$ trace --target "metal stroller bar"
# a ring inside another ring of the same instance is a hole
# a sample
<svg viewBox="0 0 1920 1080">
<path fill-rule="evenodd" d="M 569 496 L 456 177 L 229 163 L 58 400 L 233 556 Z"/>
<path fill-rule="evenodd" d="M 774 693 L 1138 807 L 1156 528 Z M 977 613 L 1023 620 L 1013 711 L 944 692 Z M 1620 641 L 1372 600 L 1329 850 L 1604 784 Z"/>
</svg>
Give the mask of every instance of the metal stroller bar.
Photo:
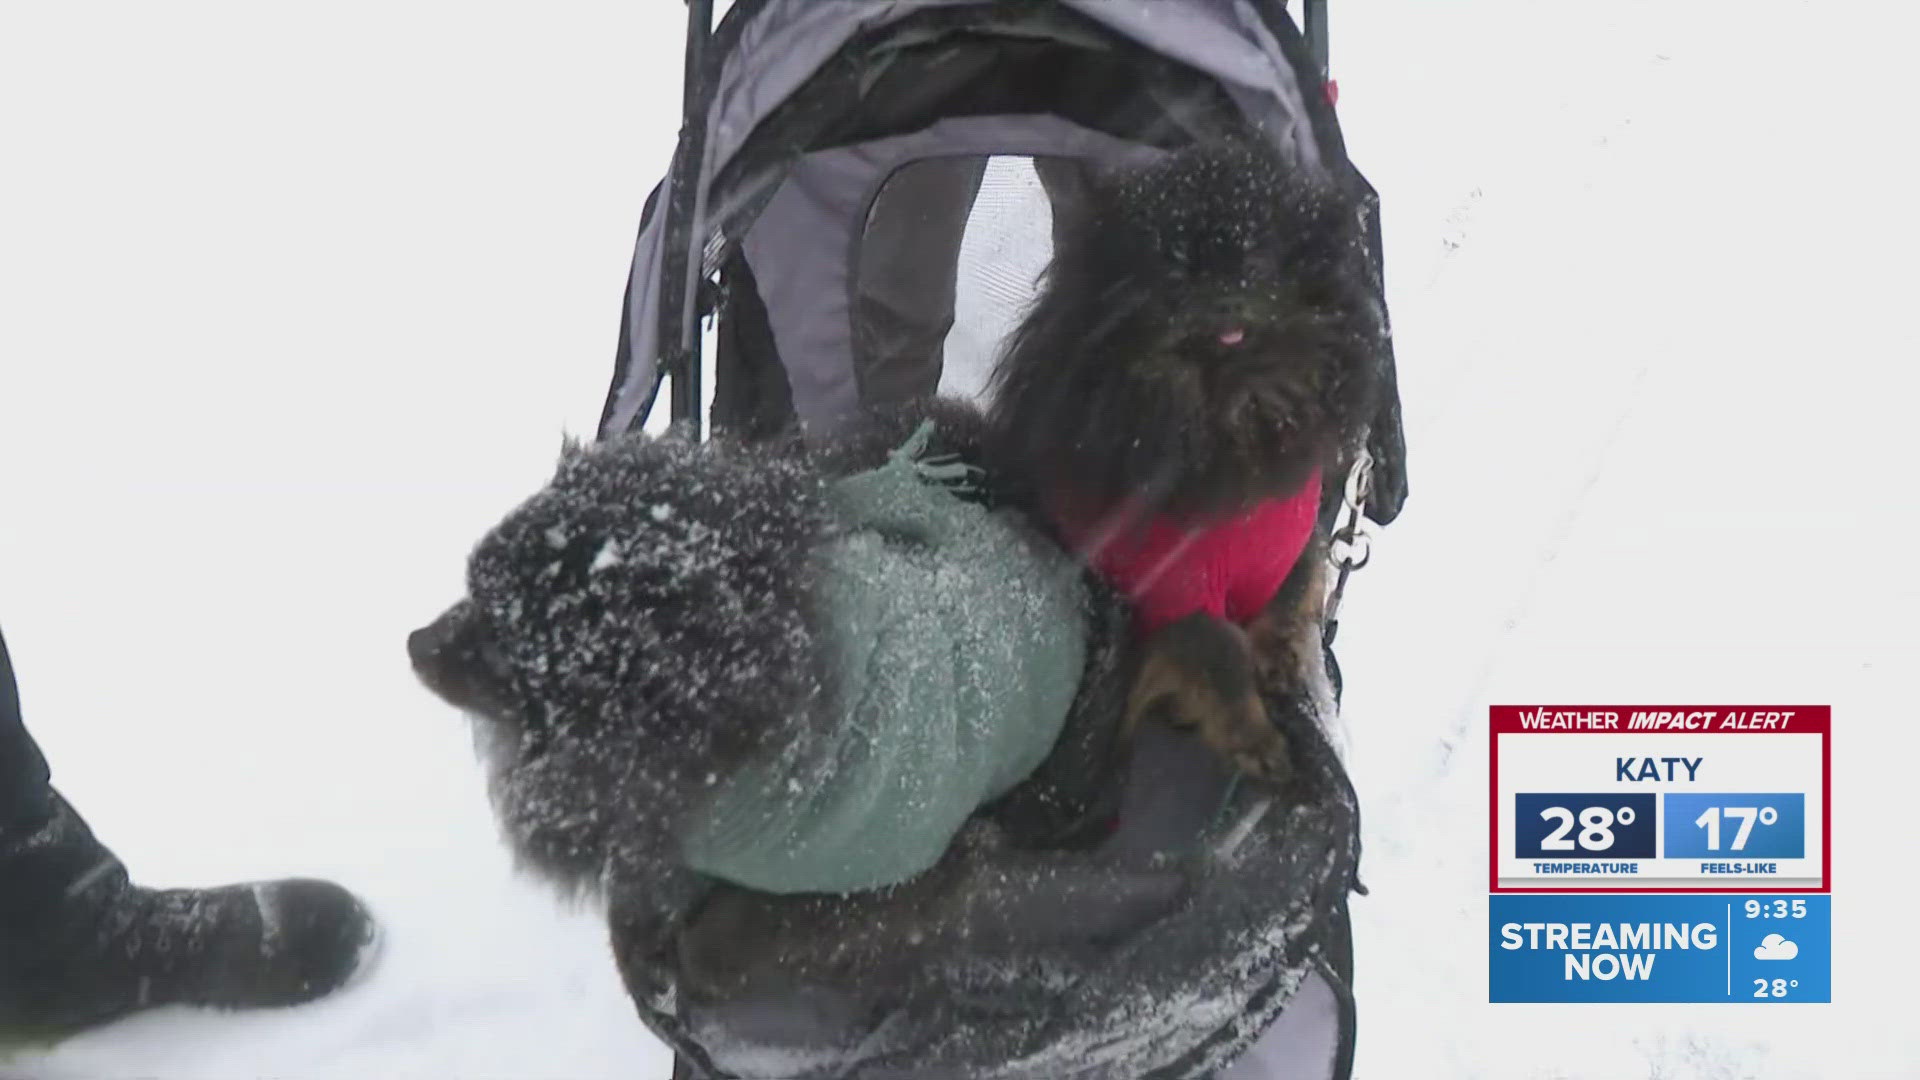
<svg viewBox="0 0 1920 1080">
<path fill-rule="evenodd" d="M 698 440 L 702 430 L 702 362 L 697 299 L 703 268 L 693 264 L 696 221 L 701 215 L 700 173 L 706 139 L 707 47 L 712 36 L 712 0 L 689 0 L 683 79 L 683 113 L 679 139 L 667 191 L 662 282 L 681 282 L 680 303 L 663 303 L 659 314 L 661 361 L 656 370 L 654 391 L 649 400 L 649 411 L 659 388 L 659 380 L 671 374 L 670 417 L 675 424 L 691 424 L 691 434 Z"/>
<path fill-rule="evenodd" d="M 1330 59 L 1328 29 L 1328 0 L 1304 0 L 1303 36 L 1317 64 L 1319 77 L 1324 81 L 1330 73 Z"/>
</svg>

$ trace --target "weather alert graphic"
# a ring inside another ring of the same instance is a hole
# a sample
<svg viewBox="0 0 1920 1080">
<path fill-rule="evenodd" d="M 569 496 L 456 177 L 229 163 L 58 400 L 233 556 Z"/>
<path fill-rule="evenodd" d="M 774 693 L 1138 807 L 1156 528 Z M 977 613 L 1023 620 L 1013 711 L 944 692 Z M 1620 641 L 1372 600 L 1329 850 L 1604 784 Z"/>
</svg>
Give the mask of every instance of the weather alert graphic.
<svg viewBox="0 0 1920 1080">
<path fill-rule="evenodd" d="M 1830 1000 L 1830 709 L 1825 706 L 1498 706 L 1491 709 L 1490 1000 L 1497 1002 L 1825 1002 Z"/>
</svg>

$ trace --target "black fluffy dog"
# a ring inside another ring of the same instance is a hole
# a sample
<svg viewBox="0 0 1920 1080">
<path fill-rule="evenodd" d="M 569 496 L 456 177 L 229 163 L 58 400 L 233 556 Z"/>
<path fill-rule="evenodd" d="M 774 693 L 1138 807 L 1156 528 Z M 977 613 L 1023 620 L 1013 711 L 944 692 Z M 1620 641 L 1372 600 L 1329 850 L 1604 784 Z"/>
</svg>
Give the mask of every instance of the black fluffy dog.
<svg viewBox="0 0 1920 1080">
<path fill-rule="evenodd" d="M 431 689 L 471 715 L 490 771 L 493 801 L 511 846 L 534 871 L 562 885 L 589 889 L 625 863 L 652 874 L 672 821 L 666 808 L 687 807 L 711 771 L 775 740 L 800 737 L 818 693 L 804 611 L 805 581 L 792 569 L 827 521 L 819 473 L 804 456 L 752 454 L 637 437 L 593 446 L 569 446 L 552 481 L 486 536 L 469 558 L 468 597 L 408 641 L 415 669 Z"/>
<path fill-rule="evenodd" d="M 1285 744 L 1269 722 L 1260 689 L 1287 699 L 1327 696 L 1319 639 L 1324 538 L 1315 529 L 1301 540 L 1292 567 L 1245 566 L 1280 544 L 1274 522 L 1312 523 L 1316 507 L 1284 508 L 1290 495 L 1310 504 L 1319 476 L 1337 479 L 1364 439 L 1366 421 L 1376 410 L 1386 323 L 1370 281 L 1360 207 L 1343 189 L 1250 143 L 1202 145 L 1096 185 L 1062 234 L 1040 296 L 996 369 L 990 441 L 1005 472 L 1026 481 L 1072 543 L 1138 601 L 1194 581 L 1194 604 L 1212 583 L 1248 576 L 1268 600 L 1236 619 L 1222 600 L 1150 633 L 1128 707 L 1128 724 L 1154 712 L 1191 727 L 1249 771 L 1277 777 L 1287 769 Z M 1154 529 L 1176 538 L 1155 549 Z"/>
</svg>

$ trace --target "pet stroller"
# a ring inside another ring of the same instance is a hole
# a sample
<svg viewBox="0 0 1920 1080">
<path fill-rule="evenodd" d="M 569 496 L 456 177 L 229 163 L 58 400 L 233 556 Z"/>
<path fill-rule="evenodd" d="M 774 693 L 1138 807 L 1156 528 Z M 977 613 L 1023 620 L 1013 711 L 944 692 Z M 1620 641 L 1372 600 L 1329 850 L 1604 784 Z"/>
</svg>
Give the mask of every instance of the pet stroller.
<svg viewBox="0 0 1920 1080">
<path fill-rule="evenodd" d="M 867 408 L 940 393 L 979 393 L 1001 337 L 1013 328 L 1050 253 L 1054 212 L 1096 168 L 1142 163 L 1195 140 L 1252 134 L 1273 144 L 1296 168 L 1320 170 L 1363 197 L 1378 289 L 1377 199 L 1344 152 L 1326 76 L 1326 0 L 1306 0 L 1304 36 L 1280 0 L 738 0 L 714 29 L 710 0 L 690 0 L 683 127 L 670 174 L 647 201 L 626 294 L 614 376 L 599 430 L 604 439 L 641 427 L 668 386 L 670 419 L 698 437 L 704 423 L 744 440 L 827 430 Z M 1350 1069 L 1354 1027 L 1347 894 L 1357 884 L 1358 810 L 1336 756 L 1323 745 L 1310 799 L 1285 808 L 1237 787 L 1189 738 L 1154 736 L 1127 778 L 1118 831 L 1092 856 L 989 853 L 956 891 L 983 880 L 1027 882 L 1025 889 L 956 897 L 928 912 L 927 947 L 884 973 L 850 973 L 796 959 L 821 953 L 820 935 L 858 935 L 874 909 L 849 905 L 838 923 L 830 901 L 738 945 L 762 958 L 756 978 L 722 994 L 685 970 L 662 973 L 679 991 L 638 1003 L 643 1017 L 678 1053 L 684 1074 L 723 1077 L 1077 1078 L 1342 1077 Z M 1386 525 L 1405 499 L 1403 443 L 1389 347 L 1377 357 L 1389 391 L 1366 440 L 1372 485 L 1329 485 L 1325 524 L 1351 542 L 1361 514 Z M 711 319 L 715 345 L 710 405 L 702 377 L 702 324 Z"/>
</svg>

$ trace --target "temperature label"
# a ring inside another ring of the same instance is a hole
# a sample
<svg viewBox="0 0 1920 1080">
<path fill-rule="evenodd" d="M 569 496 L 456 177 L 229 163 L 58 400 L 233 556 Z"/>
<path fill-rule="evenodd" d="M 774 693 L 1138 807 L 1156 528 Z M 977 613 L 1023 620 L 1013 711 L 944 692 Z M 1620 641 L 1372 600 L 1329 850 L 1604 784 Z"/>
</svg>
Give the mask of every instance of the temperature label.
<svg viewBox="0 0 1920 1080">
<path fill-rule="evenodd" d="M 1828 886 L 1828 750 L 1830 710 L 1823 706 L 1500 706 L 1492 709 L 1491 890 L 1495 892 L 1823 892 Z"/>
</svg>

